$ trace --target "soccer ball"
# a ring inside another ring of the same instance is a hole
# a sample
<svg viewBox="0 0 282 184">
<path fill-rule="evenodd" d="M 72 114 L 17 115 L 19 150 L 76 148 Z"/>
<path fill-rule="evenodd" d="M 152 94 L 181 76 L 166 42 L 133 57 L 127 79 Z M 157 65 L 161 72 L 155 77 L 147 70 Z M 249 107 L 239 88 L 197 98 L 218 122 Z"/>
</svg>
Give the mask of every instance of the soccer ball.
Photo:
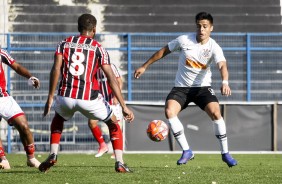
<svg viewBox="0 0 282 184">
<path fill-rule="evenodd" d="M 150 122 L 147 128 L 147 134 L 149 138 L 153 141 L 158 142 L 165 140 L 168 135 L 169 131 L 169 129 L 166 123 L 161 120 L 154 120 Z"/>
</svg>

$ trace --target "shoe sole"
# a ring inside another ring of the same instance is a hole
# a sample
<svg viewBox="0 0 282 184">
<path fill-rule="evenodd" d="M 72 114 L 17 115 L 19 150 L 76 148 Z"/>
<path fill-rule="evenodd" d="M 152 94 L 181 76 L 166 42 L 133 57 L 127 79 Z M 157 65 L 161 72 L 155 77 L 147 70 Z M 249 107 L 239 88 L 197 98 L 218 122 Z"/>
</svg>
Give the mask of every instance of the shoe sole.
<svg viewBox="0 0 282 184">
<path fill-rule="evenodd" d="M 134 171 L 123 169 L 125 168 L 119 168 L 115 170 L 117 171 L 115 172 L 122 173 L 132 173 Z"/>
<path fill-rule="evenodd" d="M 187 162 L 183 163 L 178 163 L 177 161 L 177 165 L 182 165 L 187 163 L 189 161 L 193 160 L 195 158 L 194 154 L 188 161 L 187 159 Z"/>
<path fill-rule="evenodd" d="M 232 167 L 237 165 L 237 163 L 234 165 L 229 164 L 225 163 L 227 164 L 229 168 L 233 168 Z"/>
<path fill-rule="evenodd" d="M 55 165 L 57 161 L 52 160 L 48 162 L 44 162 L 40 164 L 39 169 L 40 171 L 46 173 L 51 167 Z"/>
<path fill-rule="evenodd" d="M 94 156 L 97 158 L 103 156 L 104 154 L 108 152 L 108 150 L 102 153 L 99 153 Z"/>
</svg>

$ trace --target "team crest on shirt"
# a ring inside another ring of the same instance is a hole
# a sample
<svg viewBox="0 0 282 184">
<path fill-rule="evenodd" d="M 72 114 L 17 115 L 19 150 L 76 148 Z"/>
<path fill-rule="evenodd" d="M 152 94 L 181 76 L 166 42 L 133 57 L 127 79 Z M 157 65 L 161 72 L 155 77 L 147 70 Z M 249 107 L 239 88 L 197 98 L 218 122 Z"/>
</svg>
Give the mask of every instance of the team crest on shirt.
<svg viewBox="0 0 282 184">
<path fill-rule="evenodd" d="M 210 58 L 211 57 L 211 53 L 209 49 L 202 49 L 201 52 L 201 56 L 205 57 L 206 58 Z"/>
</svg>

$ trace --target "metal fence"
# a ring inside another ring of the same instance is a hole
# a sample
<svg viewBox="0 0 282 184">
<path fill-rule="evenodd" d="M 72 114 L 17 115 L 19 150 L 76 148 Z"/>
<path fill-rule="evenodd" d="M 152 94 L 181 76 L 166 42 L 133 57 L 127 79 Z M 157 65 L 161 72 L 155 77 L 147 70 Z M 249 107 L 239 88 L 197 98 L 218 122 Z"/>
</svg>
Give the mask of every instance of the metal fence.
<svg viewBox="0 0 282 184">
<path fill-rule="evenodd" d="M 212 66 L 213 76 L 213 87 L 220 101 L 227 102 L 281 101 L 282 93 L 282 65 L 281 61 L 282 57 L 282 33 L 215 33 L 211 35 L 219 44 L 223 49 L 228 62 L 230 77 L 229 81 L 232 91 L 232 97 L 222 97 L 219 92 L 221 83 L 220 75 L 215 65 Z M 154 52 L 162 47 L 170 41 L 183 33 L 112 33 L 110 34 L 98 34 L 96 38 L 109 52 L 111 59 L 119 68 L 123 77 L 124 83 L 124 88 L 122 91 L 126 100 L 131 101 L 163 102 L 174 83 L 174 79 L 177 68 L 178 53 L 171 54 L 151 66 L 141 78 L 137 80 L 133 79 L 134 70 L 147 60 Z M 57 43 L 66 37 L 78 33 L 9 33 L 0 35 L 2 48 L 6 48 L 17 61 L 30 70 L 32 74 L 41 80 L 41 89 L 35 90 L 28 86 L 26 80 L 18 75 L 8 67 L 7 69 L 8 87 L 10 93 L 21 106 L 27 115 L 30 125 L 34 133 L 35 140 L 40 150 L 44 150 L 48 149 L 49 139 L 49 126 L 52 115 L 42 120 L 43 107 L 47 98 L 49 79 L 49 74 L 53 61 L 53 56 Z M 65 124 L 65 132 L 62 139 L 61 150 L 75 150 L 96 149 L 93 137 L 87 126 L 87 121 L 83 116 L 76 114 L 74 118 Z M 4 136 L 9 150 L 22 150 L 17 132 L 10 129 Z"/>
</svg>

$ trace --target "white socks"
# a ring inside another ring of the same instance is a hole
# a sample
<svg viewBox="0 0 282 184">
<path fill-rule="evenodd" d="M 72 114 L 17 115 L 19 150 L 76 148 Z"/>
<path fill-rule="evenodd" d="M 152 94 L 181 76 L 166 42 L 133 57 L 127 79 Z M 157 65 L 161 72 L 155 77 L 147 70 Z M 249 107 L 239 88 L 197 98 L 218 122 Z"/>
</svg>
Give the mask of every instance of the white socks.
<svg viewBox="0 0 282 184">
<path fill-rule="evenodd" d="M 173 135 L 178 143 L 182 149 L 183 150 L 188 150 L 189 148 L 189 146 L 184 133 L 184 129 L 182 123 L 180 121 L 177 116 L 169 119 L 168 120 L 170 124 L 171 129 L 173 133 Z"/>
<path fill-rule="evenodd" d="M 55 153 L 57 155 L 58 154 L 59 144 L 51 144 L 50 149 L 50 154 Z"/>
<path fill-rule="evenodd" d="M 123 151 L 121 150 L 114 150 L 115 156 L 116 161 L 118 161 L 122 163 L 123 164 L 124 164 L 123 157 Z"/>
<path fill-rule="evenodd" d="M 226 132 L 226 126 L 224 121 L 222 117 L 221 119 L 217 120 L 214 120 L 213 122 L 215 135 L 218 139 L 220 144 L 221 153 L 224 154 L 222 153 L 227 153 L 228 151 L 228 146 Z"/>
</svg>

